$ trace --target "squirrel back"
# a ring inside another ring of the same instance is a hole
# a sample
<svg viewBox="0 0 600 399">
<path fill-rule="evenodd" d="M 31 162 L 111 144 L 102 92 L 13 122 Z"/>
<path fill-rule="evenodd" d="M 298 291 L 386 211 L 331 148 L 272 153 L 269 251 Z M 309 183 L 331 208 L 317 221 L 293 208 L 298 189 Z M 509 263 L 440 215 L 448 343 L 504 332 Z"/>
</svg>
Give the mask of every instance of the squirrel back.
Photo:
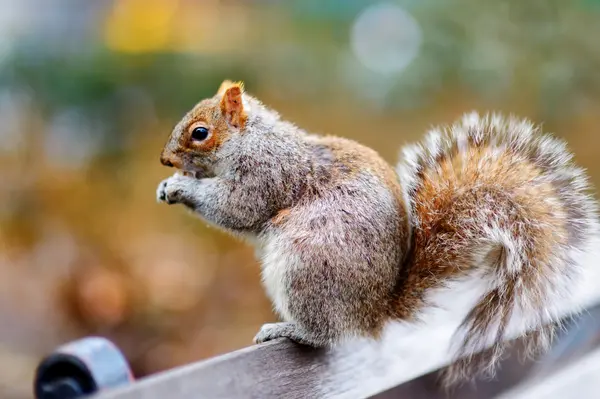
<svg viewBox="0 0 600 399">
<path fill-rule="evenodd" d="M 587 195 L 588 183 L 585 172 L 573 163 L 572 156 L 562 141 L 542 133 L 527 120 L 472 113 L 450 127 L 432 130 L 421 144 L 408 146 L 403 149 L 403 159 L 397 169 L 409 208 L 413 235 L 413 260 L 408 264 L 398 288 L 398 309 L 400 317 L 406 318 L 409 309 L 426 304 L 431 289 L 442 288 L 451 282 L 470 277 L 480 279 L 484 288 L 481 296 L 468 313 L 457 332 L 457 360 L 448 370 L 444 377 L 446 384 L 474 377 L 479 374 L 493 374 L 512 326 L 527 333 L 527 355 L 534 354 L 547 349 L 555 332 L 557 306 L 570 298 L 582 262 L 580 258 L 592 237 L 597 235 L 596 202 Z"/>
</svg>

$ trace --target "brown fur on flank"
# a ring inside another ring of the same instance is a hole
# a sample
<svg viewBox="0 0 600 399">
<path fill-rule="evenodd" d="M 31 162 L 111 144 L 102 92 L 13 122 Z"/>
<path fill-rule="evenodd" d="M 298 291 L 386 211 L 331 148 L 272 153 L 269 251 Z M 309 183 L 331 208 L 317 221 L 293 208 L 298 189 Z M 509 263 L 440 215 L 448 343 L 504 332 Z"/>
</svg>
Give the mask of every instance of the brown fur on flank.
<svg viewBox="0 0 600 399">
<path fill-rule="evenodd" d="M 469 114 L 451 127 L 432 131 L 421 144 L 406 147 L 397 172 L 374 151 L 348 139 L 310 134 L 286 121 L 243 90 L 243 85 L 225 80 L 214 97 L 200 101 L 176 126 L 162 152 L 162 163 L 183 170 L 160 183 L 156 194 L 161 202 L 184 204 L 206 221 L 253 243 L 261 262 L 264 286 L 283 322 L 265 325 L 254 339 L 259 343 L 283 336 L 310 346 L 330 346 L 354 336 L 378 336 L 388 321 L 411 323 L 425 320 L 428 310 L 444 305 L 443 301 L 462 295 L 462 282 L 474 283 L 482 294 L 460 312 L 466 316 L 455 337 L 458 359 L 445 379 L 448 384 L 474 377 L 483 371 L 492 373 L 507 336 L 517 330 L 530 336 L 530 352 L 542 350 L 550 343 L 553 329 L 542 327 L 556 321 L 556 305 L 569 293 L 581 265 L 579 254 L 586 252 L 590 237 L 596 235 L 596 203 L 586 195 L 587 181 L 584 172 L 575 166 L 563 143 L 542 133 L 525 120 Z M 211 131 L 205 140 L 192 139 L 191 133 L 198 125 Z"/>
</svg>

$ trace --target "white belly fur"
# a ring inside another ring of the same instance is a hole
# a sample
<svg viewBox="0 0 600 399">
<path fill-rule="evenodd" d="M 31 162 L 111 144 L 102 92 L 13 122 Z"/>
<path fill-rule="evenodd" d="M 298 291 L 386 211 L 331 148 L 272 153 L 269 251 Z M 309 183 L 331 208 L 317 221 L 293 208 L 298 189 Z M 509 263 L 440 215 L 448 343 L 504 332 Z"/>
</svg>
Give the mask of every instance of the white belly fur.
<svg viewBox="0 0 600 399">
<path fill-rule="evenodd" d="M 261 244 L 258 253 L 262 263 L 262 280 L 268 295 L 272 301 L 275 311 L 281 316 L 284 321 L 294 321 L 289 310 L 289 301 L 288 292 L 286 288 L 288 272 L 301 265 L 297 256 L 293 254 L 293 251 L 285 241 L 273 233 L 269 233 L 261 239 Z"/>
</svg>

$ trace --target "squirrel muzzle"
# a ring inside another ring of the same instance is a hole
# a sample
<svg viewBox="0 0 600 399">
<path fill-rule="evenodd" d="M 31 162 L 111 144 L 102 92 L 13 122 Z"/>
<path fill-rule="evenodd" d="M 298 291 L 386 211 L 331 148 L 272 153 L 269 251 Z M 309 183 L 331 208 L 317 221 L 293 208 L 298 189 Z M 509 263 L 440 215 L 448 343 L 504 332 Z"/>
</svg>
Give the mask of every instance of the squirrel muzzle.
<svg viewBox="0 0 600 399">
<path fill-rule="evenodd" d="M 168 154 L 163 151 L 161 154 L 160 158 L 160 162 L 164 165 L 170 167 L 174 167 L 180 169 L 181 169 L 181 164 L 175 157 L 170 154 Z"/>
</svg>

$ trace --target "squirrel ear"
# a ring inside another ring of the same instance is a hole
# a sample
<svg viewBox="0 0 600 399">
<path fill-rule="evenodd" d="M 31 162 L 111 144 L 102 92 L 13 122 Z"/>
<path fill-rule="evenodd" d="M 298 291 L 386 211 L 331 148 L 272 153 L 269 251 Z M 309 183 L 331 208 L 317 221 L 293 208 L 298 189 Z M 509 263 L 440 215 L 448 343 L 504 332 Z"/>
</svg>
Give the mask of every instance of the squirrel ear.
<svg viewBox="0 0 600 399">
<path fill-rule="evenodd" d="M 220 106 L 221 110 L 227 121 L 229 123 L 233 126 L 239 128 L 243 128 L 247 118 L 247 114 L 245 113 L 242 100 L 243 90 L 243 83 L 240 82 L 236 83 L 229 82 L 229 86 L 223 87 L 228 81 L 225 81 L 221 86 L 219 93 L 223 92 Z"/>
<path fill-rule="evenodd" d="M 225 93 L 226 90 L 234 84 L 231 80 L 224 80 L 221 84 L 218 90 L 217 94 L 221 96 Z"/>
</svg>

